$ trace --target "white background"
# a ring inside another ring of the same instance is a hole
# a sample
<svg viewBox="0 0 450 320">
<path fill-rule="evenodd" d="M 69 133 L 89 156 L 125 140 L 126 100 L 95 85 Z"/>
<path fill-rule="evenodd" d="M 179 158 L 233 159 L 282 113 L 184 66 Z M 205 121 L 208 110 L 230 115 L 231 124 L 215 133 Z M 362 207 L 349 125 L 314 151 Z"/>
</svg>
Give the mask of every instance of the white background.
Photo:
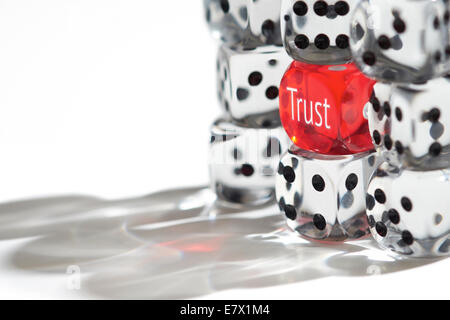
<svg viewBox="0 0 450 320">
<path fill-rule="evenodd" d="M 214 74 L 216 43 L 211 39 L 203 19 L 202 0 L 155 1 L 139 0 L 0 0 L 0 201 L 4 202 L 48 196 L 79 194 L 110 199 L 133 197 L 176 187 L 206 184 L 208 180 L 207 151 L 209 126 L 220 113 L 216 99 Z M 449 261 L 440 262 L 378 277 L 331 277 L 297 283 L 287 281 L 285 285 L 251 289 L 233 289 L 216 292 L 206 297 L 228 298 L 449 298 Z M 65 298 L 92 297 L 88 294 L 63 291 L 64 275 L 38 274 L 12 268 L 6 257 L 27 239 L 0 241 L 0 298 Z"/>
<path fill-rule="evenodd" d="M 201 1 L 87 0 L 1 0 L 0 5 L 0 135 L 2 162 L 0 175 L 6 183 L 2 189 L 1 196 L 7 199 L 47 194 L 81 192 L 109 197 L 134 195 L 162 188 L 207 182 L 207 148 L 209 126 L 219 111 L 216 101 L 214 73 L 216 47 L 208 33 L 203 17 Z"/>
</svg>

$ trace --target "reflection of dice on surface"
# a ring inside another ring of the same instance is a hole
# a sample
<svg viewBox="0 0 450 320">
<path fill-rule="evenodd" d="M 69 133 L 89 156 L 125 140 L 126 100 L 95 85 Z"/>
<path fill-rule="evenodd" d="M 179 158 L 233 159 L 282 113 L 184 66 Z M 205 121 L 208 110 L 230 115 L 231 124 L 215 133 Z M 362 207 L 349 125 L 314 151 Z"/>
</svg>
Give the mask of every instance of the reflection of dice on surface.
<svg viewBox="0 0 450 320">
<path fill-rule="evenodd" d="M 289 140 L 282 128 L 268 129 L 254 129 L 242 127 L 223 120 L 218 120 L 213 125 L 211 133 L 210 162 L 210 172 L 212 185 L 219 199 L 227 203 L 247 205 L 260 205 L 275 199 L 275 173 L 281 154 L 287 150 Z"/>
<path fill-rule="evenodd" d="M 236 48 L 230 48 L 226 45 L 222 45 L 219 51 L 217 63 L 218 96 L 224 110 L 234 120 L 239 123 L 247 126 L 259 128 L 263 127 L 268 128 L 279 126 L 280 125 L 278 106 L 279 84 L 283 75 L 291 60 L 282 48 L 273 46 L 266 46 L 258 48 L 254 50 L 244 50 Z"/>
<path fill-rule="evenodd" d="M 419 171 L 401 170 L 384 162 L 378 169 L 369 184 L 367 198 L 367 212 L 372 233 L 377 242 L 383 247 L 401 254 L 418 257 L 449 255 L 450 237 L 450 202 L 448 198 L 450 191 L 450 170 Z"/>
<path fill-rule="evenodd" d="M 277 201 L 287 218 L 288 226 L 307 239 L 334 242 L 362 238 L 369 234 L 369 230 L 365 207 L 366 191 L 367 182 L 376 166 L 377 158 L 370 151 L 353 155 L 321 155 L 302 150 L 292 145 L 289 151 L 283 156 L 278 168 L 276 188 Z"/>
<path fill-rule="evenodd" d="M 354 64 L 336 65 L 312 65 L 294 61 L 282 79 L 280 87 L 280 114 L 283 125 L 289 136 L 296 145 L 303 149 L 324 154 L 352 154 L 373 149 L 366 115 L 364 109 L 370 96 L 375 81 L 368 78 L 360 72 Z"/>
<path fill-rule="evenodd" d="M 440 75 L 448 68 L 450 55 L 449 38 L 449 21 L 450 15 L 448 10 L 449 4 L 446 0 L 431 1 L 427 0 L 362 0 L 356 9 L 352 19 L 351 28 L 351 49 L 357 63 L 363 72 L 370 77 L 391 82 L 421 82 Z"/>
<path fill-rule="evenodd" d="M 450 167 L 450 103 L 447 98 L 450 87 L 450 79 L 444 78 L 438 78 L 429 81 L 425 84 L 411 85 L 394 85 L 390 91 L 386 84 L 377 83 L 371 99 L 371 107 L 369 107 L 369 125 L 375 146 L 379 146 L 384 150 L 388 160 L 399 165 L 419 169 L 436 169 Z"/>
<path fill-rule="evenodd" d="M 281 11 L 281 23 L 282 37 L 286 48 L 289 54 L 296 60 L 312 64 L 342 64 L 350 61 L 352 58 L 349 46 L 349 35 L 351 16 L 359 0 L 334 0 L 328 1 L 306 0 L 301 1 L 295 0 L 283 0 Z"/>
<path fill-rule="evenodd" d="M 281 38 L 279 12 L 280 8 L 280 0 L 203 0 L 205 9 L 206 20 L 215 37 L 220 39 L 224 42 L 230 44 L 241 44 L 248 48 L 254 48 L 266 44 L 270 44 L 281 45 Z"/>
</svg>

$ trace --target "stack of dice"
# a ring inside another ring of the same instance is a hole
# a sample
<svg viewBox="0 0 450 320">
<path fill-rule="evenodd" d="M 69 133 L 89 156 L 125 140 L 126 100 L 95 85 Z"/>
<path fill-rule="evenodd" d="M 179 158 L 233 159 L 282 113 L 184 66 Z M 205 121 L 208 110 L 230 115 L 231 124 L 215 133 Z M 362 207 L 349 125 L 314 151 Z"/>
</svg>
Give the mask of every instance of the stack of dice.
<svg viewBox="0 0 450 320">
<path fill-rule="evenodd" d="M 370 226 L 375 239 L 382 247 L 403 255 L 417 257 L 428 257 L 448 255 L 450 240 L 450 167 L 450 100 L 447 96 L 450 92 L 450 80 L 444 76 L 449 72 L 450 58 L 449 25 L 450 15 L 449 0 L 362 0 L 355 12 L 351 25 L 351 47 L 357 64 L 366 75 L 379 81 L 375 86 L 370 101 L 368 111 L 370 132 L 379 157 L 385 160 L 379 167 L 369 185 L 367 193 L 367 210 Z"/>
<path fill-rule="evenodd" d="M 280 87 L 280 114 L 283 125 L 293 143 L 288 152 L 282 158 L 278 169 L 276 192 L 278 202 L 287 219 L 287 223 L 290 228 L 309 240 L 328 242 L 339 242 L 367 237 L 370 233 L 366 210 L 366 186 L 377 164 L 377 158 L 374 153 L 367 118 L 367 104 L 373 89 L 375 82 L 362 74 L 353 62 L 350 47 L 350 28 L 352 15 L 359 1 L 355 0 L 340 1 L 292 0 L 282 0 L 281 24 L 284 46 L 291 57 L 295 60 L 283 77 Z"/>
<path fill-rule="evenodd" d="M 258 206 L 275 201 L 275 175 L 280 156 L 288 147 L 289 139 L 282 128 L 278 111 L 279 82 L 291 60 L 282 47 L 279 16 L 281 0 L 204 0 L 206 19 L 213 35 L 221 41 L 217 62 L 217 71 L 218 97 L 224 113 L 213 125 L 211 131 L 210 162 L 210 171 L 212 186 L 220 202 L 230 205 L 245 206 Z"/>
<path fill-rule="evenodd" d="M 225 114 L 212 126 L 210 170 L 213 186 L 219 200 L 229 204 L 258 205 L 270 202 L 275 196 L 290 228 L 308 240 L 324 242 L 338 242 L 365 238 L 371 234 L 382 247 L 407 256 L 428 257 L 448 255 L 450 241 L 450 188 L 450 102 L 445 96 L 450 90 L 450 77 L 446 76 L 450 70 L 450 0 L 204 0 L 207 21 L 214 35 L 222 41 L 217 60 L 218 97 Z"/>
</svg>

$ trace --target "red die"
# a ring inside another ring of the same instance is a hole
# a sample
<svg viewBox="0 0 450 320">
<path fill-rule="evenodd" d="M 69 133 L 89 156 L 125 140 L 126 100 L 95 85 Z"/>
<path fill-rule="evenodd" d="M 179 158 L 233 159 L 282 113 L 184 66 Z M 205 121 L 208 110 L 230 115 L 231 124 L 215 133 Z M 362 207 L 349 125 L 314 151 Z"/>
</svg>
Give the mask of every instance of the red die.
<svg viewBox="0 0 450 320">
<path fill-rule="evenodd" d="M 372 150 L 373 146 L 369 131 L 367 119 L 364 115 L 364 107 L 369 100 L 375 81 L 368 78 L 358 70 L 354 63 L 342 65 L 313 65 L 294 61 L 285 74 L 280 85 L 280 112 L 281 120 L 286 131 L 293 142 L 302 149 L 324 154 L 340 155 L 357 153 Z"/>
</svg>

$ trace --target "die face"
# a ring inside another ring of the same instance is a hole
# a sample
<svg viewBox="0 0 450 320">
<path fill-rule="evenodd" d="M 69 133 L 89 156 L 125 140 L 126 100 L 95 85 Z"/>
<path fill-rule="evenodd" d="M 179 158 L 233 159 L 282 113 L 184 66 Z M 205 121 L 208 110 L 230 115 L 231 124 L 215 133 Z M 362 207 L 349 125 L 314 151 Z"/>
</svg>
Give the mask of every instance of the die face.
<svg viewBox="0 0 450 320">
<path fill-rule="evenodd" d="M 279 14 L 280 10 L 280 0 L 260 0 L 256 1 L 250 0 L 204 0 L 205 15 L 209 26 L 215 37 L 230 45 L 240 44 L 248 48 L 253 48 L 264 45 L 281 45 L 281 35 Z"/>
<path fill-rule="evenodd" d="M 446 78 L 437 78 L 420 85 L 397 85 L 393 86 L 390 93 L 386 94 L 387 90 L 382 91 L 377 83 L 372 97 L 369 120 L 370 129 L 375 145 L 384 150 L 388 160 L 400 166 L 415 168 L 417 170 L 430 170 L 450 167 L 450 119 L 450 105 L 446 98 L 447 93 L 450 89 L 450 80 Z"/>
<path fill-rule="evenodd" d="M 325 1 L 309 0 L 283 0 L 281 11 L 281 26 L 283 42 L 290 56 L 299 61 L 312 64 L 343 64 L 352 60 L 352 57 L 349 45 L 349 33 L 351 20 L 351 16 L 359 0 L 329 0 Z"/>
<path fill-rule="evenodd" d="M 394 115 L 392 119 L 391 138 L 397 151 L 400 155 L 403 163 L 407 166 L 411 166 L 429 169 L 445 168 L 450 167 L 450 104 L 446 96 L 450 89 L 450 80 L 446 78 L 440 78 L 429 81 L 426 85 L 406 86 L 398 86 L 394 87 L 391 100 L 394 107 Z"/>
<path fill-rule="evenodd" d="M 278 106 L 279 86 L 282 76 L 289 64 L 291 60 L 282 48 L 274 46 L 267 46 L 251 50 L 244 50 L 241 48 L 230 48 L 224 45 L 219 50 L 217 62 L 217 76 L 218 98 L 224 110 L 233 120 L 242 125 L 250 127 L 261 128 L 272 128 L 280 125 Z"/>
<path fill-rule="evenodd" d="M 371 174 L 377 165 L 377 158 L 369 152 L 356 155 L 336 156 L 314 154 L 294 146 L 282 158 L 277 172 L 276 195 L 280 208 L 286 217 L 288 226 L 305 238 L 312 240 L 328 242 L 340 242 L 348 240 L 363 238 L 369 234 L 368 222 L 365 212 L 365 189 Z"/>
<path fill-rule="evenodd" d="M 447 198 L 450 191 L 450 170 L 414 171 L 404 170 L 393 167 L 387 163 L 383 163 L 379 168 L 369 184 L 367 198 L 367 212 L 369 219 L 371 231 L 376 241 L 383 247 L 400 254 L 416 257 L 423 257 L 444 256 L 449 254 L 450 238 L 450 203 Z"/>
<path fill-rule="evenodd" d="M 354 64 L 349 64 L 336 66 L 312 65 L 294 61 L 283 77 L 280 87 L 280 115 L 282 123 L 291 140 L 302 149 L 323 154 L 335 154 L 339 155 L 359 153 L 373 149 L 367 119 L 364 108 L 368 101 L 375 81 L 368 78 L 359 71 Z"/>
<path fill-rule="evenodd" d="M 345 232 L 335 224 L 337 215 L 336 204 L 333 190 L 331 180 L 322 167 L 309 160 L 308 158 L 302 158 L 290 152 L 282 158 L 279 167 L 276 186 L 276 193 L 278 202 L 287 219 L 287 223 L 290 229 L 309 239 L 329 241 L 343 241 L 345 238 Z"/>
<path fill-rule="evenodd" d="M 280 156 L 287 149 L 288 139 L 282 128 L 270 129 L 251 129 L 238 126 L 224 120 L 217 120 L 211 130 L 210 161 L 210 170 L 211 180 L 219 200 L 232 204 L 249 205 L 261 205 L 274 199 L 275 175 Z"/>
<path fill-rule="evenodd" d="M 393 82 L 422 82 L 445 73 L 449 66 L 450 49 L 449 44 L 449 3 L 444 0 L 431 1 L 425 0 L 400 0 L 396 1 L 384 0 L 362 0 L 360 4 L 356 9 L 351 22 L 351 39 L 350 43 L 353 55 L 357 64 L 365 74 L 372 78 Z"/>
</svg>

